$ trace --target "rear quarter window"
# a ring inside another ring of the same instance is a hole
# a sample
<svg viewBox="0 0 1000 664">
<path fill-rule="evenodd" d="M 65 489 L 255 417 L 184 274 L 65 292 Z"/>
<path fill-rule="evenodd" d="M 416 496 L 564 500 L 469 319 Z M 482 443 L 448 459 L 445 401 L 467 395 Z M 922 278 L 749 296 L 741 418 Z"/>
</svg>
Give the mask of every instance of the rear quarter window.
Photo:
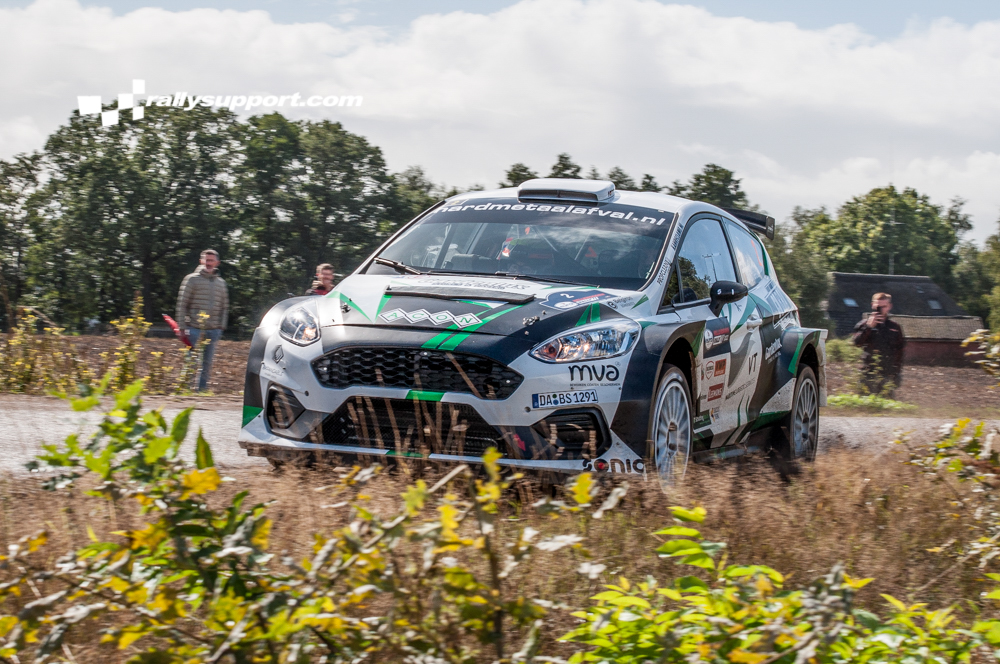
<svg viewBox="0 0 1000 664">
<path fill-rule="evenodd" d="M 766 253 L 760 240 L 747 231 L 732 222 L 727 222 L 727 228 L 739 271 L 741 282 L 749 288 L 756 286 L 769 273 Z"/>
</svg>

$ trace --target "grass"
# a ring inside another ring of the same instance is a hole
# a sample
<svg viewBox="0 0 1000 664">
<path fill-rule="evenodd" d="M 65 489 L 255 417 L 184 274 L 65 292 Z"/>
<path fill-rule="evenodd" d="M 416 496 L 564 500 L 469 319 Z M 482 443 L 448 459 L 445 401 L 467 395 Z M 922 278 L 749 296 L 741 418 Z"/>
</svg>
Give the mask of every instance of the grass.
<svg viewBox="0 0 1000 664">
<path fill-rule="evenodd" d="M 828 397 L 827 403 L 829 407 L 851 409 L 858 409 L 868 412 L 897 411 L 908 411 L 917 410 L 915 405 L 895 400 L 878 395 L 839 394 Z"/>
<path fill-rule="evenodd" d="M 731 463 L 692 467 L 683 487 L 665 496 L 654 482 L 633 481 L 622 504 L 599 521 L 586 519 L 589 555 L 573 550 L 526 564 L 510 582 L 525 585 L 540 596 L 557 598 L 574 607 L 622 574 L 637 580 L 649 575 L 663 579 L 686 573 L 651 553 L 662 540 L 652 533 L 670 522 L 669 505 L 701 504 L 709 513 L 702 532 L 711 540 L 728 542 L 728 562 L 767 564 L 793 577 L 797 586 L 827 572 L 835 562 L 843 562 L 851 576 L 876 578 L 860 592 L 860 604 L 883 610 L 882 593 L 939 606 L 965 599 L 976 601 L 983 587 L 982 573 L 968 567 L 942 575 L 954 562 L 946 555 L 926 551 L 967 533 L 970 517 L 957 507 L 965 487 L 930 481 L 903 463 L 905 454 L 835 450 L 802 467 L 784 482 L 765 459 L 753 458 Z M 0 479 L 0 544 L 6 546 L 43 525 L 50 531 L 53 555 L 88 542 L 88 525 L 103 539 L 115 531 L 140 528 L 141 516 L 125 504 L 119 512 L 103 499 L 43 492 L 36 476 L 10 476 Z M 279 474 L 263 469 L 240 469 L 215 499 L 223 501 L 238 490 L 249 489 L 253 501 L 273 500 L 271 550 L 299 560 L 311 553 L 312 533 L 330 531 L 348 524 L 350 508 L 329 498 L 332 470 L 303 471 L 291 469 Z M 545 534 L 553 529 L 551 520 L 530 508 L 547 490 L 524 480 L 508 493 L 498 528 L 513 529 L 529 525 Z M 440 469 L 400 469 L 382 474 L 366 487 L 366 508 L 388 515 L 398 509 L 401 491 L 420 474 L 432 480 Z M 123 662 L 126 654 L 97 644 L 95 640 L 73 647 L 77 661 Z M 565 633 L 576 624 L 566 611 L 551 612 L 552 633 Z M 577 572 L 582 562 L 602 563 L 607 569 L 595 580 Z"/>
</svg>

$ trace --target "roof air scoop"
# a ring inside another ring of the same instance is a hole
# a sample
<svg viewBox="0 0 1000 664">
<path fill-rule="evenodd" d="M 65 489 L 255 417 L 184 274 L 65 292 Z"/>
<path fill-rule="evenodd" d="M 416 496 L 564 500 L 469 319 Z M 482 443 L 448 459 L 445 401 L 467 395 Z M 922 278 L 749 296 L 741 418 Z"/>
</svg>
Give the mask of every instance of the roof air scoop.
<svg viewBox="0 0 1000 664">
<path fill-rule="evenodd" d="M 615 188 L 613 182 L 602 180 L 567 179 L 559 178 L 543 178 L 529 180 L 521 184 L 518 189 L 518 198 L 522 200 L 554 200 L 596 203 L 611 201 L 614 196 Z"/>
</svg>

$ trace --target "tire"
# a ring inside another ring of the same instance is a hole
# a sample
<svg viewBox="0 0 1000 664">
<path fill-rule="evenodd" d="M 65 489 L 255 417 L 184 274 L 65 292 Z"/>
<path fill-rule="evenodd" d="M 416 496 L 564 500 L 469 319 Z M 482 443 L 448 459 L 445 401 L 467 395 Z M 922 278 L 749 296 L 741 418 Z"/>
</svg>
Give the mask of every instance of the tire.
<svg viewBox="0 0 1000 664">
<path fill-rule="evenodd" d="M 783 435 L 778 446 L 778 453 L 787 460 L 800 459 L 811 462 L 815 459 L 818 442 L 819 402 L 819 386 L 814 372 L 808 365 L 799 369 L 790 412 L 782 428 Z"/>
<path fill-rule="evenodd" d="M 690 459 L 693 433 L 691 392 L 686 378 L 681 370 L 671 364 L 666 366 L 657 388 L 649 436 L 651 448 L 652 465 L 656 470 L 661 486 L 664 490 L 682 483 Z"/>
</svg>

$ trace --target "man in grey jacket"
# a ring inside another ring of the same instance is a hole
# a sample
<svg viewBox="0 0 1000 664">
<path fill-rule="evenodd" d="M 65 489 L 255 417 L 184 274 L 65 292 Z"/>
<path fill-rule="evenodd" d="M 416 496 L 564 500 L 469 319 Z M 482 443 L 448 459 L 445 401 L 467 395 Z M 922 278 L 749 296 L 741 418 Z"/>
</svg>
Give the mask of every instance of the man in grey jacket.
<svg viewBox="0 0 1000 664">
<path fill-rule="evenodd" d="M 207 249 L 200 253 L 200 267 L 183 279 L 179 292 L 176 311 L 178 324 L 187 327 L 191 343 L 196 347 L 203 334 L 209 341 L 204 350 L 201 371 L 198 378 L 198 391 L 206 391 L 216 345 L 227 325 L 229 301 L 228 290 L 225 282 L 218 274 L 218 267 L 220 263 L 218 251 Z"/>
</svg>

